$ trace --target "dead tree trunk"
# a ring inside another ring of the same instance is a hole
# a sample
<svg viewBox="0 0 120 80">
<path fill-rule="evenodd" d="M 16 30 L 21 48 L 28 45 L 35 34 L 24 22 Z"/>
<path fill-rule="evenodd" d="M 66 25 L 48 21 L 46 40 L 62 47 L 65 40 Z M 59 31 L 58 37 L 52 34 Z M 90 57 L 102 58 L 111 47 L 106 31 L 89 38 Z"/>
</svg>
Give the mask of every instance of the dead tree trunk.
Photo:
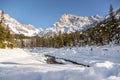
<svg viewBox="0 0 120 80">
<path fill-rule="evenodd" d="M 46 63 L 51 64 L 65 64 L 63 63 L 57 62 L 56 59 L 61 59 L 65 61 L 70 62 L 74 64 L 81 65 L 81 66 L 90 67 L 89 65 L 84 64 L 80 63 L 70 60 L 62 58 L 58 58 L 54 56 L 49 55 L 45 55 L 45 56 L 47 59 L 46 58 Z"/>
</svg>

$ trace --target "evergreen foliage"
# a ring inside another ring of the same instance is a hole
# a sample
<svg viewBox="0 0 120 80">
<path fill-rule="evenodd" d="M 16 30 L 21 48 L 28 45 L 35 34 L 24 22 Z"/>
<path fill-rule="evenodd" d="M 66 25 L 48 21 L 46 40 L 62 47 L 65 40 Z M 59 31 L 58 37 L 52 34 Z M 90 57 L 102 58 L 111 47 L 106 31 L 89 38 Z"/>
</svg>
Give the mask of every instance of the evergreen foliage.
<svg viewBox="0 0 120 80">
<path fill-rule="evenodd" d="M 11 40 L 11 35 L 9 30 L 8 27 L 3 27 L 2 23 L 0 23 L 0 48 L 5 48 L 6 43 L 7 44 L 11 44 L 9 43 Z"/>
</svg>

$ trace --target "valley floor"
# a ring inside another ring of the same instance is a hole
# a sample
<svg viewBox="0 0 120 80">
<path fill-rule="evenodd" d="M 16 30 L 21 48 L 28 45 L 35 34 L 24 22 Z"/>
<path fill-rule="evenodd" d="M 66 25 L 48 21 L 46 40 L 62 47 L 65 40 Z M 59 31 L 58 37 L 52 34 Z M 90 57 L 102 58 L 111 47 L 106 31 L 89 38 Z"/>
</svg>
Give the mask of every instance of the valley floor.
<svg viewBox="0 0 120 80">
<path fill-rule="evenodd" d="M 0 80 L 120 80 L 120 46 L 102 46 L 98 47 L 94 46 L 88 47 L 90 46 L 85 46 L 87 47 L 68 48 L 62 48 L 58 49 L 52 48 L 43 48 L 25 49 L 0 49 Z M 66 64 L 46 64 L 45 59 L 46 59 L 44 55 L 45 54 L 46 54 L 57 57 L 58 58 L 62 58 L 70 60 L 87 65 L 90 65 L 90 67 L 85 67 L 81 65 L 76 65 L 69 62 L 66 62 L 62 60 L 57 60 Z"/>
</svg>

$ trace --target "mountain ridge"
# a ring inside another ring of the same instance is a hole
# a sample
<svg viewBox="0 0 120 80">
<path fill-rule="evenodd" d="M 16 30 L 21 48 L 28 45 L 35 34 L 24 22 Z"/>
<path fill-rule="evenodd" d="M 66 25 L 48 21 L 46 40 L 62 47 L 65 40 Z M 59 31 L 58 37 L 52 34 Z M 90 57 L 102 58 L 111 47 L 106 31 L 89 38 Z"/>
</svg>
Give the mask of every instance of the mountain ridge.
<svg viewBox="0 0 120 80">
<path fill-rule="evenodd" d="M 32 36 L 36 35 L 36 32 L 37 34 L 39 30 L 34 27 L 34 26 L 30 24 L 26 25 L 27 24 L 22 24 L 15 19 L 11 17 L 7 14 L 6 14 L 2 11 L 0 11 L 0 23 L 1 21 L 4 25 L 5 26 L 9 27 L 10 32 L 13 34 L 22 34 L 26 36 Z"/>
<path fill-rule="evenodd" d="M 56 22 L 52 25 L 50 26 L 52 27 L 44 28 L 46 29 L 40 28 L 38 29 L 33 26 L 34 25 L 28 24 L 29 25 L 25 24 L 22 24 L 15 19 L 11 17 L 7 14 L 6 14 L 2 11 L 0 9 L 0 21 L 3 21 L 4 25 L 9 27 L 11 33 L 14 34 L 22 34 L 26 36 L 35 36 L 37 35 L 41 37 L 51 36 L 58 35 L 60 33 L 68 33 L 68 34 L 72 32 L 80 31 L 90 29 L 88 28 L 93 27 L 98 23 L 108 19 L 109 18 L 109 14 L 105 15 L 107 16 L 101 17 L 99 15 L 91 16 L 78 16 L 71 14 L 65 14 L 60 17 L 57 22 Z M 115 10 L 114 9 L 114 13 L 118 19 L 120 16 L 120 8 L 119 8 Z"/>
<path fill-rule="evenodd" d="M 70 14 L 65 14 L 63 15 L 59 18 L 57 22 L 54 23 L 51 27 L 44 29 L 44 32 L 40 34 L 46 36 L 52 36 L 50 35 L 54 36 L 56 33 L 56 35 L 60 33 L 68 33 L 68 34 L 72 32 L 79 31 L 80 31 L 87 28 L 88 25 L 90 25 L 95 22 L 99 20 L 101 18 L 97 15 L 98 16 L 89 16 L 91 17 L 83 16 L 78 16 Z"/>
</svg>

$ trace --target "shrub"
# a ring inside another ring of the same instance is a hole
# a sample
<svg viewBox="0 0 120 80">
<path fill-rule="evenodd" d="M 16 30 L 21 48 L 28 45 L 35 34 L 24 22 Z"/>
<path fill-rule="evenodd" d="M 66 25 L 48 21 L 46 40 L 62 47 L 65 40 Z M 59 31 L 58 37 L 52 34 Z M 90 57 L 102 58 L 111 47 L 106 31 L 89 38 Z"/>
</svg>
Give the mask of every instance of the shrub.
<svg viewBox="0 0 120 80">
<path fill-rule="evenodd" d="M 0 48 L 4 48 L 3 49 L 5 48 L 5 44 L 4 44 L 0 42 Z"/>
</svg>

